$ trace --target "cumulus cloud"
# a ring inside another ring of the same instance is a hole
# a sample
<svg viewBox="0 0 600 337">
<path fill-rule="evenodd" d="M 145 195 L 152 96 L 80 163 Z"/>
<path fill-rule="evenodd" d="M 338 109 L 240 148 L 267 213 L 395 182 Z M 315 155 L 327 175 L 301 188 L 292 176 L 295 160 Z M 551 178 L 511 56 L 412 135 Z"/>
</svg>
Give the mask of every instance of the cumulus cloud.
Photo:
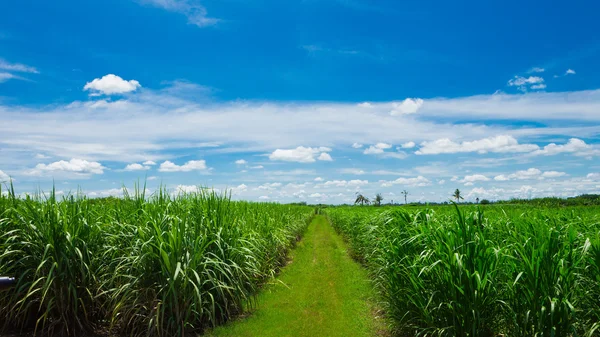
<svg viewBox="0 0 600 337">
<path fill-rule="evenodd" d="M 398 115 L 413 114 L 417 112 L 422 106 L 424 102 L 422 99 L 416 98 L 407 98 L 401 102 L 392 102 L 392 110 L 390 111 L 390 115 L 394 116 Z"/>
<path fill-rule="evenodd" d="M 251 169 L 262 169 L 265 167 L 262 165 L 258 165 L 249 167 Z"/>
<path fill-rule="evenodd" d="M 431 184 L 430 180 L 422 176 L 417 176 L 419 177 L 409 178 L 399 178 L 395 180 L 391 181 L 381 181 L 381 186 L 384 187 L 389 187 L 395 185 L 418 186 L 423 187 L 421 186 L 426 186 L 431 185 Z"/>
<path fill-rule="evenodd" d="M 414 153 L 421 155 L 446 154 L 455 153 L 478 152 L 476 153 L 484 154 L 490 152 L 494 153 L 517 152 L 531 152 L 540 148 L 534 144 L 519 144 L 517 140 L 514 137 L 506 135 L 502 135 L 498 136 L 471 141 L 466 141 L 459 143 L 452 141 L 448 138 L 440 139 L 430 142 L 422 142 L 419 150 Z"/>
<path fill-rule="evenodd" d="M 314 181 L 319 182 L 323 181 L 323 178 L 319 177 L 318 177 L 314 179 Z"/>
<path fill-rule="evenodd" d="M 401 145 L 402 148 L 411 149 L 409 148 L 414 148 L 416 146 L 415 142 L 410 141 L 408 142 L 407 142 Z"/>
<path fill-rule="evenodd" d="M 262 200 L 268 200 L 271 198 L 268 196 L 264 195 L 262 196 L 261 196 L 257 199 Z"/>
<path fill-rule="evenodd" d="M 468 186 L 467 184 L 473 185 L 475 182 L 482 181 L 489 181 L 490 179 L 484 175 L 480 174 L 475 174 L 473 175 L 469 175 L 465 176 L 462 180 L 459 181 L 461 182 Z"/>
<path fill-rule="evenodd" d="M 85 91 L 90 91 L 92 95 L 99 95 L 103 94 L 105 95 L 122 94 L 134 91 L 141 87 L 140 83 L 135 80 L 131 80 L 127 81 L 116 75 L 112 74 L 108 74 L 100 78 L 96 78 L 92 81 L 87 83 L 86 84 L 83 89 Z"/>
<path fill-rule="evenodd" d="M 544 81 L 545 80 L 541 77 L 535 76 L 530 76 L 526 78 L 524 77 L 519 76 L 515 76 L 514 78 L 509 80 L 508 83 L 509 86 L 513 86 L 522 87 L 529 84 L 533 85 L 536 84 L 543 83 Z"/>
<path fill-rule="evenodd" d="M 332 160 L 328 153 L 332 149 L 325 147 L 320 147 L 316 148 L 300 146 L 294 149 L 277 149 L 269 155 L 269 159 L 275 161 L 283 161 L 305 163 L 311 163 L 317 160 L 331 161 Z"/>
<path fill-rule="evenodd" d="M 498 181 L 519 180 L 526 180 L 537 179 L 541 180 L 547 178 L 554 178 L 561 177 L 567 175 L 565 172 L 551 171 L 547 171 L 543 172 L 536 168 L 530 168 L 526 170 L 515 171 L 517 172 L 507 175 L 503 175 L 505 174 L 495 176 L 494 180 Z"/>
<path fill-rule="evenodd" d="M 336 180 L 328 181 L 323 184 L 323 186 L 328 187 L 334 186 L 335 187 L 352 187 L 363 186 L 368 184 L 368 180 L 360 180 L 356 179 L 358 180 L 352 180 L 348 181 L 344 180 Z"/>
<path fill-rule="evenodd" d="M 363 151 L 364 154 L 379 154 L 383 153 L 385 149 L 388 149 L 392 147 L 392 145 L 391 144 L 383 143 L 378 143 L 376 144 L 371 146 Z"/>
<path fill-rule="evenodd" d="M 573 70 L 571 69 L 568 69 L 565 73 L 565 75 L 573 75 L 577 73 Z"/>
<path fill-rule="evenodd" d="M 58 172 L 56 173 L 67 172 L 83 175 L 98 174 L 103 174 L 105 167 L 98 162 L 84 160 L 81 159 L 74 158 L 68 161 L 62 160 L 48 164 L 41 163 L 36 165 L 35 168 L 25 172 L 26 175 L 38 176 L 47 173 Z"/>
<path fill-rule="evenodd" d="M 175 189 L 175 194 L 179 194 L 181 193 L 185 194 L 190 193 L 198 193 L 203 190 L 199 186 L 193 185 L 183 185 L 179 184 L 181 185 L 177 185 Z"/>
<path fill-rule="evenodd" d="M 140 164 L 138 163 L 128 164 L 124 169 L 124 171 L 140 171 L 149 170 L 150 168 L 149 166 Z"/>
<path fill-rule="evenodd" d="M 356 143 L 357 142 L 353 143 L 352 147 L 356 149 L 361 148 L 364 146 L 362 145 L 364 144 Z"/>
<path fill-rule="evenodd" d="M 545 71 L 545 69 L 540 67 L 532 67 L 534 68 L 530 69 L 529 73 L 540 73 Z"/>
<path fill-rule="evenodd" d="M 238 159 L 240 160 L 236 160 L 235 163 L 235 164 L 240 165 L 246 165 L 247 163 L 247 161 L 243 159 Z"/>
<path fill-rule="evenodd" d="M 567 143 L 562 145 L 558 145 L 554 143 L 551 143 L 536 151 L 531 154 L 536 155 L 546 155 L 544 156 L 556 155 L 562 153 L 575 153 L 581 155 L 589 155 L 592 150 L 592 145 L 586 144 L 583 140 L 576 138 L 571 138 Z"/>
<path fill-rule="evenodd" d="M 170 161 L 165 161 L 160 164 L 159 171 L 162 172 L 187 172 L 196 170 L 201 171 L 207 170 L 206 161 L 204 160 L 191 160 L 182 165 L 178 165 Z"/>
<path fill-rule="evenodd" d="M 282 184 L 278 182 L 274 182 L 276 183 L 266 183 L 257 187 L 258 190 L 274 190 L 282 186 Z"/>
<path fill-rule="evenodd" d="M 231 193 L 234 195 L 239 195 L 248 190 L 248 186 L 244 184 L 241 184 L 237 186 L 230 189 Z"/>
<path fill-rule="evenodd" d="M 152 166 L 156 165 L 156 162 L 150 160 L 146 160 L 148 161 L 143 162 L 143 165 Z"/>
<path fill-rule="evenodd" d="M 547 87 L 545 83 L 544 85 L 543 83 L 541 84 L 533 85 L 529 88 L 537 90 L 545 89 Z"/>
<path fill-rule="evenodd" d="M 324 153 L 321 153 L 317 159 L 321 161 L 333 161 L 332 157 L 327 153 L 323 152 Z"/>
</svg>

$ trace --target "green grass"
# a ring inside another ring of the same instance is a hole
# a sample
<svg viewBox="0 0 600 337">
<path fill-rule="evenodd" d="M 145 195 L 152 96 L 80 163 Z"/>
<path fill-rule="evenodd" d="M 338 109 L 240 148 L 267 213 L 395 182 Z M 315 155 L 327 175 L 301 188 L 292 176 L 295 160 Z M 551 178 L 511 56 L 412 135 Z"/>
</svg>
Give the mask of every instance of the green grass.
<svg viewBox="0 0 600 337">
<path fill-rule="evenodd" d="M 162 189 L 150 196 L 144 195 L 144 189 L 139 189 L 130 195 L 126 192 L 124 198 L 90 199 L 80 196 L 69 196 L 59 200 L 54 193 L 18 199 L 12 191 L 5 196 L 0 192 L 0 275 L 16 277 L 17 287 L 0 294 L 0 331 L 34 332 L 39 334 L 79 336 L 88 333 L 108 331 L 112 334 L 134 336 L 180 336 L 220 324 L 241 311 L 243 303 L 250 303 L 261 284 L 272 277 L 285 261 L 288 250 L 305 230 L 315 210 L 309 207 L 231 201 L 229 196 L 207 191 L 197 193 L 173 195 Z"/>
<path fill-rule="evenodd" d="M 526 336 L 530 337 L 597 336 L 600 331 L 600 214 L 598 207 L 572 207 L 568 208 L 490 205 L 490 207 L 446 206 L 419 209 L 399 207 L 392 208 L 348 207 L 328 208 L 326 212 L 334 227 L 349 240 L 353 256 L 364 261 L 369 268 L 384 302 L 384 308 L 394 323 L 398 334 L 405 336 Z"/>
<path fill-rule="evenodd" d="M 323 216 L 317 216 L 310 225 L 305 235 L 291 255 L 291 264 L 284 268 L 278 278 L 259 294 L 257 308 L 246 318 L 232 322 L 209 333 L 209 336 L 331 336 L 373 336 L 382 330 L 383 322 L 374 318 L 375 309 L 373 305 L 374 292 L 366 271 L 347 254 L 347 246 Z"/>
</svg>

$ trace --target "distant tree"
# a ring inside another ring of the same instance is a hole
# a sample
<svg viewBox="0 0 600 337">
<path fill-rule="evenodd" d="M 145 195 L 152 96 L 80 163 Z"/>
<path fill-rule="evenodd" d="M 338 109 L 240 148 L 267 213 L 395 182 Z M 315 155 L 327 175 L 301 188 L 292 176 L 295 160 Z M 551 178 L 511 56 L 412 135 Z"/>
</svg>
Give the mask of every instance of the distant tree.
<svg viewBox="0 0 600 337">
<path fill-rule="evenodd" d="M 404 195 L 405 203 L 406 205 L 407 203 L 407 199 L 408 191 L 404 190 L 400 193 Z"/>
<path fill-rule="evenodd" d="M 479 198 L 477 196 L 476 201 L 476 203 L 479 203 Z"/>
<path fill-rule="evenodd" d="M 366 204 L 364 203 L 369 204 L 369 199 L 367 198 L 363 195 L 359 193 L 356 193 L 357 197 L 355 201 L 355 204 L 359 204 L 363 205 Z"/>
<path fill-rule="evenodd" d="M 383 197 L 379 192 L 375 197 L 373 201 L 375 206 L 380 206 L 382 201 L 385 199 Z"/>
<path fill-rule="evenodd" d="M 453 195 L 453 196 L 459 203 L 461 199 L 465 200 L 464 199 L 461 195 L 461 193 L 459 189 L 456 189 Z"/>
<path fill-rule="evenodd" d="M 490 204 L 490 201 L 486 199 L 482 199 L 480 202 L 481 205 L 485 205 Z"/>
</svg>

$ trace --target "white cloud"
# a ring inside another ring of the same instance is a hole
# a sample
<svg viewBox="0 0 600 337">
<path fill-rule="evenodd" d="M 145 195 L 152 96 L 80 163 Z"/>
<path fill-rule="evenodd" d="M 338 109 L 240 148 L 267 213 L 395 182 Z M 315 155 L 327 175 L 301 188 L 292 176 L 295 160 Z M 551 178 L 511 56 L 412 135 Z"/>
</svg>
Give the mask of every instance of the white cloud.
<svg viewBox="0 0 600 337">
<path fill-rule="evenodd" d="M 414 148 L 416 146 L 415 142 L 409 141 L 411 142 L 407 142 L 401 145 L 402 148 L 407 148 L 405 149 Z"/>
<path fill-rule="evenodd" d="M 132 163 L 134 164 L 130 164 L 125 167 L 124 171 L 140 171 L 149 170 L 150 168 L 149 166 L 138 164 L 140 163 Z"/>
<path fill-rule="evenodd" d="M 378 143 L 376 144 L 371 146 L 363 151 L 364 154 L 379 154 L 383 153 L 385 149 L 388 149 L 392 147 L 392 145 L 390 144 L 382 143 Z"/>
<path fill-rule="evenodd" d="M 600 179 L 600 173 L 590 173 L 585 176 L 589 179 Z"/>
<path fill-rule="evenodd" d="M 484 175 L 479 174 L 476 174 L 472 175 L 468 175 L 463 178 L 460 182 L 465 183 L 466 186 L 468 183 L 472 185 L 474 182 L 481 181 L 489 181 L 490 179 Z"/>
<path fill-rule="evenodd" d="M 537 90 L 545 89 L 547 87 L 546 84 L 536 84 L 538 85 L 533 85 L 529 88 Z"/>
<path fill-rule="evenodd" d="M 471 141 L 466 141 L 459 143 L 454 142 L 447 138 L 437 140 L 430 142 L 425 142 L 421 143 L 421 148 L 414 153 L 421 155 L 444 154 L 455 153 L 476 152 L 482 154 L 490 152 L 496 153 L 515 152 L 531 152 L 540 148 L 534 144 L 519 144 L 517 140 L 514 137 L 505 135 L 498 136 Z"/>
<path fill-rule="evenodd" d="M 323 184 L 323 186 L 328 187 L 356 187 L 361 186 L 368 185 L 368 180 L 360 180 L 356 179 L 358 180 L 352 180 L 348 181 L 344 180 L 338 180 L 328 181 Z"/>
<path fill-rule="evenodd" d="M 155 180 L 159 178 L 156 176 L 150 176 L 146 179 L 149 181 Z"/>
<path fill-rule="evenodd" d="M 108 74 L 101 78 L 97 78 L 90 82 L 86 83 L 83 90 L 86 91 L 91 91 L 93 95 L 100 95 L 102 94 L 107 95 L 118 94 L 122 94 L 134 91 L 141 87 L 140 83 L 135 80 L 131 80 L 127 81 L 116 75 L 112 74 Z"/>
<path fill-rule="evenodd" d="M 143 161 L 143 165 L 152 166 L 156 165 L 156 162 L 149 160 L 144 162 Z"/>
<path fill-rule="evenodd" d="M 441 180 L 440 181 L 439 179 L 438 184 L 441 185 L 445 184 L 446 181 L 443 179 Z"/>
<path fill-rule="evenodd" d="M 43 154 L 38 153 L 38 154 L 35 155 L 35 158 L 38 159 L 49 159 L 50 157 L 51 156 L 47 156 Z"/>
<path fill-rule="evenodd" d="M 573 70 L 571 69 L 568 69 L 565 73 L 565 75 L 573 75 L 577 73 Z"/>
<path fill-rule="evenodd" d="M 540 67 L 532 67 L 534 68 L 530 69 L 529 73 L 540 73 L 545 71 L 545 69 Z"/>
<path fill-rule="evenodd" d="M 175 189 L 175 194 L 185 193 L 183 194 L 192 193 L 197 193 L 201 191 L 203 189 L 198 186 L 194 185 L 177 185 Z"/>
<path fill-rule="evenodd" d="M 0 183 L 9 181 L 10 179 L 10 177 L 5 173 L 1 170 L 0 171 Z"/>
<path fill-rule="evenodd" d="M 266 183 L 257 187 L 258 190 L 274 190 L 282 186 L 282 184 L 277 182 L 275 183 Z"/>
<path fill-rule="evenodd" d="M 16 63 L 10 63 L 4 60 L 5 59 L 0 59 L 0 69 L 8 71 L 16 72 L 33 73 L 37 74 L 39 72 L 36 68 L 22 64 Z"/>
<path fill-rule="evenodd" d="M 417 176 L 419 177 L 411 178 L 399 178 L 395 180 L 391 181 L 381 181 L 381 186 L 384 187 L 389 187 L 393 185 L 419 186 L 426 186 L 431 185 L 431 181 L 426 178 L 422 176 Z"/>
<path fill-rule="evenodd" d="M 268 200 L 271 198 L 268 196 L 263 196 L 265 195 L 261 196 L 260 195 L 259 200 Z"/>
<path fill-rule="evenodd" d="M 498 181 L 515 180 L 520 180 L 535 179 L 539 177 L 542 173 L 542 171 L 536 168 L 530 168 L 526 170 L 521 170 L 507 176 L 505 175 L 500 175 L 495 177 L 494 180 Z"/>
<path fill-rule="evenodd" d="M 206 27 L 215 25 L 221 21 L 216 18 L 209 17 L 206 8 L 200 4 L 199 0 L 140 0 L 140 2 L 164 9 L 168 11 L 182 14 L 186 16 L 189 24 L 195 25 L 199 27 Z"/>
<path fill-rule="evenodd" d="M 358 106 L 364 108 L 370 108 L 374 106 L 371 103 L 367 102 L 361 102 L 363 103 L 359 103 Z"/>
<path fill-rule="evenodd" d="M 23 79 L 20 77 L 7 72 L 0 72 L 0 83 L 6 82 L 7 81 L 11 79 Z"/>
<path fill-rule="evenodd" d="M 159 171 L 162 172 L 187 172 L 191 171 L 196 170 L 200 171 L 207 170 L 207 168 L 205 160 L 192 160 L 187 162 L 183 165 L 177 165 L 170 161 L 165 161 L 160 164 Z"/>
<path fill-rule="evenodd" d="M 340 173 L 345 174 L 361 175 L 365 174 L 365 171 L 361 169 L 353 168 L 344 168 L 340 170 Z"/>
<path fill-rule="evenodd" d="M 305 163 L 311 163 L 316 161 L 315 156 L 319 160 L 331 160 L 331 157 L 326 153 L 332 150 L 326 147 L 320 147 L 316 148 L 300 146 L 294 149 L 277 149 L 269 155 L 269 160 L 279 161 L 283 161 Z"/>
<path fill-rule="evenodd" d="M 324 153 L 321 153 L 317 159 L 321 161 L 333 161 L 332 157 L 327 153 L 323 152 Z"/>
<path fill-rule="evenodd" d="M 364 146 L 362 145 L 364 144 L 356 143 L 357 142 L 353 143 L 352 147 L 356 149 L 361 148 Z"/>
<path fill-rule="evenodd" d="M 561 177 L 567 175 L 565 172 L 551 171 L 544 171 L 541 177 L 544 178 L 554 178 Z"/>
<path fill-rule="evenodd" d="M 521 170 L 509 175 L 499 175 L 493 178 L 497 181 L 520 180 L 527 180 L 536 179 L 541 180 L 547 178 L 555 178 L 564 176 L 568 175 L 564 172 L 552 171 L 547 171 L 543 172 L 536 168 L 530 168 L 526 170 Z"/>
<path fill-rule="evenodd" d="M 265 167 L 262 165 L 258 165 L 254 166 L 251 166 L 250 169 L 262 169 Z"/>
<path fill-rule="evenodd" d="M 25 174 L 30 175 L 38 176 L 44 173 L 53 172 L 70 172 L 83 175 L 96 174 L 103 174 L 105 168 L 99 162 L 89 161 L 81 159 L 74 158 L 69 161 L 60 160 L 46 165 L 41 163 L 36 165 L 34 169 L 25 172 Z"/>
<path fill-rule="evenodd" d="M 531 154 L 536 155 L 544 155 L 548 156 L 563 153 L 574 153 L 582 155 L 586 155 L 590 154 L 590 150 L 592 150 L 592 145 L 586 144 L 583 140 L 575 138 L 571 138 L 566 144 L 562 145 L 558 145 L 554 143 L 551 143 L 536 151 Z"/>
<path fill-rule="evenodd" d="M 243 159 L 238 159 L 240 160 L 236 160 L 235 163 L 235 164 L 240 165 L 246 165 L 247 163 L 247 161 Z"/>
<path fill-rule="evenodd" d="M 318 177 L 314 179 L 314 181 L 319 182 L 323 181 L 323 178 L 319 177 Z"/>
<path fill-rule="evenodd" d="M 511 86 L 517 86 L 519 87 L 530 84 L 536 84 L 543 83 L 544 81 L 545 80 L 541 77 L 535 76 L 531 76 L 527 78 L 519 76 L 515 76 L 514 78 L 508 81 L 508 85 Z"/>
<path fill-rule="evenodd" d="M 395 116 L 397 115 L 412 114 L 416 113 L 422 106 L 424 102 L 422 99 L 416 98 L 415 99 L 411 98 L 407 98 L 401 102 L 392 102 L 392 110 L 390 111 L 390 115 Z"/>
<path fill-rule="evenodd" d="M 516 138 L 540 139 L 545 136 L 560 137 L 595 137 L 600 131 L 600 90 L 553 93 L 541 92 L 533 94 L 515 95 L 499 94 L 447 99 L 428 99 L 417 115 L 403 116 L 389 116 L 389 103 L 374 103 L 368 113 L 357 108 L 355 103 L 318 102 L 314 103 L 247 102 L 242 101 L 207 104 L 199 104 L 193 100 L 167 95 L 163 92 L 146 89 L 131 98 L 108 102 L 104 109 L 92 109 L 89 102 L 78 101 L 67 104 L 50 104 L 31 106 L 0 105 L 0 120 L 11 123 L 0 123 L 0 145 L 6 162 L 16 162 L 23 151 L 63 158 L 81 158 L 92 161 L 129 163 L 163 159 L 174 151 L 191 153 L 202 143 L 221 146 L 204 150 L 207 154 L 231 153 L 242 154 L 295 148 L 300 144 L 314 147 L 324 143 L 342 147 L 359 140 L 373 144 L 378 141 L 390 144 L 400 144 L 410 141 L 421 143 L 445 138 L 457 141 L 478 139 L 504 135 Z M 517 126 L 512 120 L 524 120 L 541 123 L 545 126 Z M 282 125 L 294 125 L 298 127 L 286 128 Z M 39 121 L 34 125 L 30 124 L 32 119 Z M 498 123 L 490 121 L 504 120 L 508 122 Z"/>
<path fill-rule="evenodd" d="M 230 189 L 231 193 L 234 195 L 239 195 L 248 190 L 248 186 L 244 184 L 241 184 L 235 187 Z"/>
<path fill-rule="evenodd" d="M 320 198 L 324 197 L 324 195 L 320 193 L 312 193 L 314 194 L 310 194 L 309 197 L 312 198 Z"/>
</svg>

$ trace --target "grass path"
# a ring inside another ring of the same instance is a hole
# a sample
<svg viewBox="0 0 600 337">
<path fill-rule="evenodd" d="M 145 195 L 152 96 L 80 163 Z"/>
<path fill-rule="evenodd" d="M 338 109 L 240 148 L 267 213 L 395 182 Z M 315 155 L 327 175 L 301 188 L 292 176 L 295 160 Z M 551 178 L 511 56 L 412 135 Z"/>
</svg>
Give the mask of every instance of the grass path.
<svg viewBox="0 0 600 337">
<path fill-rule="evenodd" d="M 291 255 L 292 263 L 283 269 L 277 280 L 259 294 L 257 309 L 246 318 L 235 321 L 209 332 L 210 336 L 376 336 L 384 324 L 374 317 L 374 308 L 370 300 L 374 293 L 365 270 L 349 257 L 346 244 L 335 232 L 324 216 L 316 216 L 310 225 L 305 235 Z"/>
</svg>

